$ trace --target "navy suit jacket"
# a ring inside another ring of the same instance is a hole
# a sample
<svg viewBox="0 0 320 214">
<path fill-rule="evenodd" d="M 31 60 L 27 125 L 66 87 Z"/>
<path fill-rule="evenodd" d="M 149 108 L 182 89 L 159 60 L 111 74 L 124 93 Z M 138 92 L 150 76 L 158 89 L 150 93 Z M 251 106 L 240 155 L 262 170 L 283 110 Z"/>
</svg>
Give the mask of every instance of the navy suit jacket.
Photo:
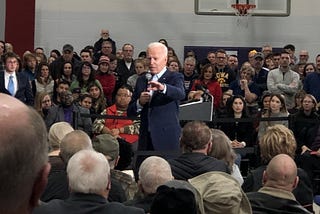
<svg viewBox="0 0 320 214">
<path fill-rule="evenodd" d="M 184 82 L 183 74 L 167 70 L 158 81 L 159 82 L 166 84 L 166 94 L 154 90 L 150 103 L 145 104 L 141 112 L 141 121 L 138 150 L 146 150 L 151 147 L 147 145 L 152 143 L 154 150 L 158 151 L 179 150 L 179 140 L 181 132 L 179 117 L 179 102 L 185 97 Z M 137 112 L 137 101 L 139 98 L 141 93 L 146 90 L 147 81 L 145 75 L 138 78 L 132 100 L 129 105 L 127 112 L 128 116 L 136 116 L 140 113 Z M 151 137 L 151 142 L 149 136 Z"/>
<path fill-rule="evenodd" d="M 16 73 L 18 88 L 16 92 L 15 97 L 27 105 L 33 106 L 34 104 L 34 98 L 32 92 L 30 83 L 27 76 L 25 74 L 21 73 Z M 5 84 L 5 71 L 0 71 L 0 92 L 3 93 L 10 95 L 11 95 L 9 91 L 6 89 Z"/>
</svg>

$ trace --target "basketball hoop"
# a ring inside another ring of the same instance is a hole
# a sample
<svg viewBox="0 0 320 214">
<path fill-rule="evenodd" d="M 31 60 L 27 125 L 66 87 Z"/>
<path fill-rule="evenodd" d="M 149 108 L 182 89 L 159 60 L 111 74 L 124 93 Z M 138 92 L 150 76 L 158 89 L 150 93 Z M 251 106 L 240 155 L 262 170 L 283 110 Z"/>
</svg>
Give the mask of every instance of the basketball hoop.
<svg viewBox="0 0 320 214">
<path fill-rule="evenodd" d="M 238 26 L 241 25 L 245 25 L 243 26 L 248 27 L 248 17 L 252 15 L 252 13 L 256 7 L 256 5 L 255 4 L 251 4 L 247 3 L 248 4 L 239 3 L 235 3 L 237 4 L 232 4 L 231 7 L 235 10 L 235 14 L 238 18 L 237 22 Z"/>
</svg>

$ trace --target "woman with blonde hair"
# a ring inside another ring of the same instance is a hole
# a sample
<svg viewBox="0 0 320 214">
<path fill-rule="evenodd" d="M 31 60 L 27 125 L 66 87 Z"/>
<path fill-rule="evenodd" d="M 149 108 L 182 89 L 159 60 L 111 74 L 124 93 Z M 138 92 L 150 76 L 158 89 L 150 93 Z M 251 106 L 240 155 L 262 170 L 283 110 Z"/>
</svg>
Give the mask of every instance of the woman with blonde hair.
<svg viewBox="0 0 320 214">
<path fill-rule="evenodd" d="M 225 161 L 230 171 L 232 176 L 238 181 L 240 185 L 242 185 L 244 181 L 239 169 L 238 165 L 235 164 L 235 160 L 237 156 L 233 149 L 232 148 L 230 143 L 231 141 L 226 134 L 222 131 L 218 129 L 211 129 L 212 141 L 213 145 L 209 155 L 218 159 L 218 160 L 222 160 Z"/>
<path fill-rule="evenodd" d="M 241 188 L 246 192 L 254 192 L 259 190 L 263 186 L 262 181 L 263 174 L 266 169 L 267 165 L 273 157 L 279 154 L 284 154 L 288 155 L 294 159 L 297 144 L 294 136 L 292 131 L 282 124 L 278 124 L 267 128 L 264 134 L 260 139 L 259 146 L 260 144 L 260 153 L 262 165 L 257 168 L 250 173 L 245 180 Z M 297 188 L 292 191 L 297 201 L 308 210 L 312 210 L 313 198 L 313 194 L 312 185 L 308 176 L 304 170 L 298 168 L 299 182 Z"/>
</svg>

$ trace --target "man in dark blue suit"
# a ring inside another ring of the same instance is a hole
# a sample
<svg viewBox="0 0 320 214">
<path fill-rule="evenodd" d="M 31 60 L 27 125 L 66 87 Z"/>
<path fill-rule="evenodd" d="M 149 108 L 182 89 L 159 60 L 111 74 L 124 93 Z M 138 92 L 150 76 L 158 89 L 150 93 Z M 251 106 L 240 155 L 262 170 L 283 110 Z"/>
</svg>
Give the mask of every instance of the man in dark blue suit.
<svg viewBox="0 0 320 214">
<path fill-rule="evenodd" d="M 4 93 L 13 96 L 21 101 L 27 105 L 29 105 L 33 106 L 34 102 L 34 98 L 32 93 L 31 86 L 28 80 L 28 77 L 26 76 L 22 73 L 18 73 L 16 72 L 18 64 L 18 56 L 15 54 L 10 52 L 5 55 L 4 59 L 5 65 L 5 69 L 4 71 L 0 71 L 0 93 Z"/>
<path fill-rule="evenodd" d="M 166 68 L 167 58 L 167 48 L 161 43 L 156 42 L 148 45 L 147 52 L 147 57 L 149 61 L 149 66 L 150 72 L 153 76 L 151 80 L 147 80 L 146 76 L 142 76 L 138 78 L 133 98 L 127 110 L 128 116 L 136 116 L 140 114 L 141 118 L 141 122 L 139 140 L 138 150 L 173 151 L 179 151 L 179 141 L 181 130 L 179 119 L 179 101 L 183 99 L 185 96 L 183 75 L 176 72 L 171 72 Z"/>
</svg>

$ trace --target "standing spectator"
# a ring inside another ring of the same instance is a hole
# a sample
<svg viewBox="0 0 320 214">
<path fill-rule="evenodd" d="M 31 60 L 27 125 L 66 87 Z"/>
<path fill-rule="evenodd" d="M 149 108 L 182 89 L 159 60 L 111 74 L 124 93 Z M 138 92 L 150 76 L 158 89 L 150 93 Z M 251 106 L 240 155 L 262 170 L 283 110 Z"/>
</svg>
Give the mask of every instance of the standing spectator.
<svg viewBox="0 0 320 214">
<path fill-rule="evenodd" d="M 36 69 L 37 63 L 35 55 L 31 53 L 25 53 L 23 57 L 23 68 L 22 72 L 27 76 L 30 83 L 30 85 L 32 81 L 35 80 L 37 74 L 36 73 Z"/>
<path fill-rule="evenodd" d="M 80 63 L 80 61 L 75 58 L 74 55 L 74 50 L 73 46 L 69 44 L 65 44 L 63 47 L 62 56 L 59 57 L 54 61 L 50 64 L 50 69 L 52 77 L 54 80 L 58 79 L 62 70 L 63 64 L 66 61 L 71 62 L 74 67 L 75 74 L 76 72 L 77 74 L 79 69 Z"/>
<path fill-rule="evenodd" d="M 94 64 L 98 64 L 99 60 L 101 57 L 102 56 L 106 56 L 108 57 L 111 53 L 112 55 L 112 43 L 109 41 L 103 41 L 102 43 L 101 50 L 98 52 L 94 54 Z"/>
<path fill-rule="evenodd" d="M 273 53 L 273 49 L 271 45 L 267 44 L 265 45 L 263 45 L 261 51 L 264 55 L 265 56 L 266 56 Z"/>
<path fill-rule="evenodd" d="M 116 82 L 116 79 L 114 75 L 110 70 L 110 59 L 106 56 L 101 56 L 101 57 L 99 60 L 97 73 L 96 78 L 101 84 L 103 91 L 104 96 L 107 98 L 107 103 L 110 104 L 112 103 L 112 95 L 114 91 Z"/>
<path fill-rule="evenodd" d="M 91 63 L 94 70 L 96 71 L 98 68 L 99 67 L 95 64 L 93 64 L 94 61 L 92 52 L 88 49 L 82 49 L 80 53 L 81 61 L 84 62 L 86 61 L 87 62 Z"/>
<path fill-rule="evenodd" d="M 317 100 L 317 102 L 320 102 L 320 54 L 318 54 L 316 58 L 316 66 L 317 68 L 315 72 L 308 74 L 304 80 L 304 84 L 303 88 L 305 92 L 314 96 Z"/>
<path fill-rule="evenodd" d="M 290 44 L 286 45 L 283 47 L 284 51 L 285 51 L 289 54 L 290 58 L 289 64 L 290 66 L 294 66 L 297 62 L 298 60 L 296 56 L 295 55 L 295 46 L 293 44 Z"/>
<path fill-rule="evenodd" d="M 285 97 L 286 105 L 287 109 L 291 109 L 294 107 L 295 103 L 294 97 L 297 92 L 299 88 L 299 74 L 291 70 L 289 65 L 290 61 L 290 57 L 289 53 L 285 52 L 281 52 L 280 63 L 280 67 L 269 72 L 267 79 L 267 86 L 269 91 L 273 93 L 279 93 L 284 95 Z"/>
<path fill-rule="evenodd" d="M 222 95 L 222 91 L 220 85 L 216 80 L 215 78 L 216 74 L 215 68 L 212 64 L 207 64 L 202 67 L 201 72 L 201 73 L 198 79 L 194 80 L 192 85 L 191 90 L 189 93 L 188 98 L 192 100 L 202 96 L 203 95 L 204 95 L 208 96 L 208 92 L 213 98 L 212 102 L 214 103 L 214 107 L 216 110 L 219 106 L 219 103 L 221 99 Z"/>
<path fill-rule="evenodd" d="M 253 81 L 254 74 L 254 70 L 248 62 L 248 66 L 244 63 L 241 68 L 240 71 L 240 79 L 238 80 L 234 80 L 230 85 L 228 92 L 229 92 L 234 95 L 240 95 L 244 97 L 246 102 L 247 103 L 250 115 L 253 115 L 257 113 L 258 109 L 258 105 L 257 101 L 258 101 L 261 94 L 260 89 L 257 84 Z"/>
<path fill-rule="evenodd" d="M 3 93 L 13 96 L 18 99 L 22 102 L 28 105 L 33 106 L 34 104 L 34 98 L 32 92 L 30 83 L 27 76 L 23 73 L 17 72 L 18 62 L 18 56 L 14 53 L 10 52 L 5 55 L 4 59 L 5 65 L 5 69 L 4 71 L 0 71 L 0 92 Z"/>
<path fill-rule="evenodd" d="M 238 65 L 239 67 L 238 60 L 238 56 L 233 54 L 228 56 L 227 64 L 229 68 L 237 74 L 238 72 Z"/>
<path fill-rule="evenodd" d="M 122 48 L 123 54 L 123 59 L 118 61 L 117 71 L 118 77 L 119 78 L 118 81 L 117 86 L 120 86 L 127 83 L 128 78 L 135 73 L 134 71 L 135 69 L 133 57 L 134 51 L 134 46 L 131 44 L 127 44 L 124 44 Z"/>
<path fill-rule="evenodd" d="M 259 52 L 258 52 L 253 56 L 251 64 L 255 71 L 255 76 L 254 74 L 253 80 L 258 86 L 261 92 L 262 93 L 267 90 L 267 82 L 268 70 L 264 68 L 263 67 L 264 61 L 264 57 L 263 53 Z"/>
<path fill-rule="evenodd" d="M 1 186 L 0 191 L 0 213 L 6 214 L 10 213 L 23 214 L 30 214 L 39 203 L 39 198 L 46 185 L 50 167 L 47 154 L 48 149 L 47 136 L 45 125 L 40 115 L 35 111 L 25 105 L 19 100 L 5 94 L 0 93 L 0 139 L 0 158 L 1 156 L 0 166 L 1 170 L 0 177 Z M 13 64 L 16 64 L 15 57 L 7 59 Z M 11 52 L 9 56 L 13 56 Z"/>
<path fill-rule="evenodd" d="M 184 77 L 184 85 L 186 96 L 187 99 L 187 96 L 191 90 L 192 84 L 194 80 L 198 78 L 198 74 L 195 69 L 196 63 L 196 59 L 193 57 L 187 57 L 186 59 L 185 57 L 182 73 Z"/>
<path fill-rule="evenodd" d="M 54 81 L 51 76 L 49 69 L 49 65 L 45 62 L 46 63 L 41 63 L 38 65 L 36 78 L 32 83 L 34 91 L 34 95 L 36 96 L 37 94 L 42 92 L 46 92 L 52 96 L 54 88 Z"/>
<path fill-rule="evenodd" d="M 74 69 L 73 69 L 74 67 L 72 63 L 67 61 L 63 63 L 62 69 L 59 75 L 59 78 L 57 79 L 61 79 L 66 81 L 70 83 L 71 84 L 72 82 L 76 80 L 76 76 L 74 74 Z"/>
<path fill-rule="evenodd" d="M 168 60 L 168 64 L 167 65 L 169 70 L 173 72 L 181 72 L 181 64 L 178 58 L 177 57 L 173 57 L 173 58 Z"/>
<path fill-rule="evenodd" d="M 236 75 L 235 71 L 230 69 L 227 64 L 227 55 L 225 51 L 226 50 L 220 49 L 218 50 L 217 50 L 215 54 L 216 64 L 215 63 L 216 69 L 216 78 L 220 85 L 223 92 L 227 91 L 229 87 L 230 83 L 236 79 Z"/>
<path fill-rule="evenodd" d="M 144 75 L 147 71 L 147 66 L 145 64 L 145 60 L 143 59 L 136 59 L 134 62 L 135 67 L 135 71 L 136 73 L 130 76 L 127 81 L 127 84 L 131 86 L 133 90 L 134 91 L 136 84 L 136 82 L 139 76 Z"/>
<path fill-rule="evenodd" d="M 112 48 L 112 54 L 116 54 L 116 45 L 115 41 L 113 41 L 110 37 L 109 30 L 105 29 L 101 29 L 101 33 L 100 34 L 101 38 L 97 41 L 95 42 L 94 47 L 94 53 L 96 53 L 100 51 L 102 46 L 103 41 L 107 41 L 111 42 Z"/>
<path fill-rule="evenodd" d="M 4 55 L 6 51 L 5 50 L 5 42 L 1 40 L 0 41 L 0 71 L 3 71 L 5 68 L 4 63 L 3 59 L 4 61 Z"/>
<path fill-rule="evenodd" d="M 80 67 L 80 71 L 77 76 L 77 79 L 72 82 L 69 90 L 71 91 L 76 88 L 80 88 L 81 89 L 81 93 L 83 93 L 87 91 L 88 87 L 91 83 L 96 82 L 101 86 L 100 82 L 95 77 L 95 72 L 93 69 L 92 65 L 88 62 L 82 62 Z"/>
</svg>

